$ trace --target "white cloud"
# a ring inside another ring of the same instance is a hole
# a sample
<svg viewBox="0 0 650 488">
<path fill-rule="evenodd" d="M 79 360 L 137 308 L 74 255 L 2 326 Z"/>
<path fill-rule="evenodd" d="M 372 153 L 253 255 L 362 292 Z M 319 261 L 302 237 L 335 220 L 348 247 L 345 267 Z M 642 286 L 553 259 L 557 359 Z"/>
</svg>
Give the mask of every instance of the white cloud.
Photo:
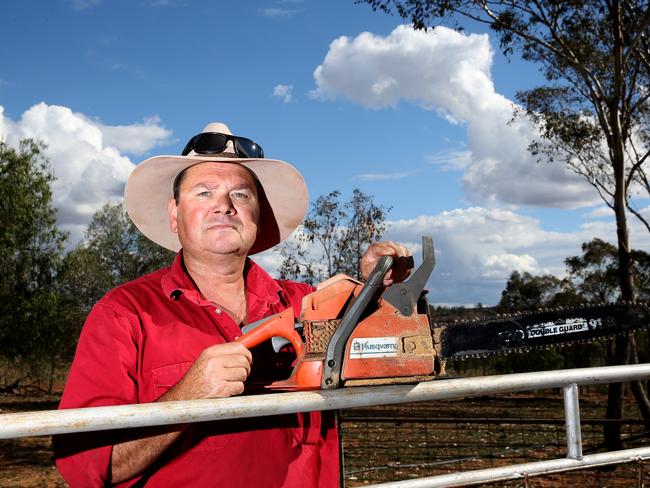
<svg viewBox="0 0 650 488">
<path fill-rule="evenodd" d="M 97 127 L 101 130 L 103 137 L 103 141 L 106 146 L 111 146 L 120 151 L 137 155 L 141 155 L 149 151 L 154 147 L 167 143 L 171 137 L 172 131 L 166 129 L 160 125 L 160 119 L 157 117 L 146 118 L 143 123 L 132 124 L 127 126 L 122 125 L 118 126 L 110 126 L 99 123 L 95 123 Z"/>
<path fill-rule="evenodd" d="M 289 103 L 292 101 L 293 89 L 293 85 L 278 84 L 274 87 L 273 92 L 273 96 L 281 99 L 285 103 Z"/>
<path fill-rule="evenodd" d="M 399 26 L 385 38 L 365 31 L 353 39 L 342 36 L 332 42 L 324 61 L 314 72 L 318 95 L 323 98 L 334 99 L 340 96 L 374 109 L 395 106 L 402 98 L 426 108 L 435 108 L 449 113 L 454 119 L 468 109 L 465 99 L 469 88 L 482 93 L 492 91 L 492 83 L 489 76 L 492 52 L 486 35 L 463 35 L 446 28 L 438 28 L 426 32 L 415 30 L 407 26 Z M 450 91 L 440 90 L 443 86 Z"/>
<path fill-rule="evenodd" d="M 144 123 L 127 126 L 106 126 L 66 107 L 40 103 L 26 110 L 18 121 L 14 121 L 4 115 L 4 108 L 0 106 L 0 139 L 15 147 L 22 138 L 34 138 L 47 144 L 46 154 L 50 161 L 56 180 L 53 184 L 53 204 L 58 210 L 57 217 L 60 225 L 71 232 L 71 238 L 73 242 L 79 239 L 95 211 L 108 201 L 121 200 L 126 179 L 134 167 L 133 162 L 122 151 L 137 152 L 146 150 L 165 140 L 172 134 L 158 125 L 158 119 L 146 119 Z"/>
<path fill-rule="evenodd" d="M 465 170 L 470 164 L 472 155 L 471 151 L 465 150 L 460 151 L 456 150 L 454 151 L 447 151 L 427 156 L 428 161 L 432 164 L 436 165 L 444 171 L 458 170 L 459 171 Z"/>
<path fill-rule="evenodd" d="M 504 276 L 508 276 L 514 270 L 518 270 L 522 272 L 526 272 L 533 273 L 540 270 L 536 259 L 528 254 L 521 255 L 509 254 L 499 254 L 487 256 L 483 262 L 484 266 L 484 270 L 481 276 L 485 278 L 490 278 L 503 279 Z"/>
<path fill-rule="evenodd" d="M 616 243 L 615 228 L 609 223 L 598 220 L 587 222 L 572 232 L 553 232 L 544 230 L 538 220 L 522 215 L 510 210 L 473 207 L 444 212 L 440 214 L 390 222 L 385 238 L 406 244 L 419 253 L 421 235 L 433 235 L 436 250 L 437 264 L 427 286 L 430 290 L 429 299 L 432 303 L 463 304 L 480 302 L 491 305 L 497 302 L 511 272 L 516 270 L 539 274 L 550 273 L 560 277 L 565 273 L 564 258 L 581 253 L 580 245 L 597 237 Z M 637 249 L 650 249 L 650 234 L 637 222 L 630 221 L 631 245 Z"/>
<path fill-rule="evenodd" d="M 490 74 L 493 54 L 487 34 L 465 34 L 443 27 L 418 32 L 409 26 L 399 26 L 386 37 L 364 32 L 353 38 L 343 36 L 333 41 L 323 62 L 313 71 L 316 87 L 309 95 L 313 98 L 332 100 L 340 97 L 373 109 L 395 107 L 401 100 L 416 104 L 425 109 L 435 111 L 452 123 L 466 124 L 468 151 L 455 163 L 464 169 L 463 181 L 469 200 L 478 203 L 493 202 L 567 208 L 593 204 L 597 199 L 595 192 L 582 178 L 569 171 L 561 164 L 537 164 L 526 148 L 539 134 L 527 120 L 512 120 L 514 104 L 495 91 Z"/>
</svg>

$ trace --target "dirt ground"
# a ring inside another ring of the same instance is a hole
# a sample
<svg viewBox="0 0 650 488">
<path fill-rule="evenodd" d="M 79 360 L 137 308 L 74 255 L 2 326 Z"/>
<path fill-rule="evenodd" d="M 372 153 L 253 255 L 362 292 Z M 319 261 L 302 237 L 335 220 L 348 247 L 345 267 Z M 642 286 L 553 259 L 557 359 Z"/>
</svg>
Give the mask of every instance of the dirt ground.
<svg viewBox="0 0 650 488">
<path fill-rule="evenodd" d="M 0 486 L 4 488 L 22 487 L 63 487 L 68 486 L 55 469 L 52 454 L 51 436 L 41 436 L 4 440 L 0 440 Z M 28 396 L 6 395 L 0 395 L 0 414 L 8 413 L 56 409 L 60 398 L 55 395 Z"/>
<path fill-rule="evenodd" d="M 546 392 L 546 394 L 525 394 L 464 400 L 357 409 L 343 412 L 342 434 L 345 453 L 346 485 L 352 487 L 388 481 L 436 475 L 462 470 L 477 469 L 565 456 L 562 395 Z M 0 487 L 66 487 L 53 465 L 50 437 L 32 437 L 0 441 Z M 638 463 L 607 470 L 583 471 L 496 485 L 512 487 L 613 487 L 650 486 L 650 466 Z M 581 417 L 583 421 L 583 440 L 585 454 L 600 448 L 602 427 L 596 423 L 591 424 L 588 419 L 601 419 L 604 413 L 605 397 L 601 392 L 582 392 L 580 398 Z M 23 397 L 12 395 L 0 395 L 0 413 L 55 409 L 58 402 L 58 396 Z M 648 444 L 649 439 L 638 422 L 624 428 L 628 447 Z M 630 400 L 626 404 L 626 419 L 638 419 L 635 405 Z"/>
</svg>

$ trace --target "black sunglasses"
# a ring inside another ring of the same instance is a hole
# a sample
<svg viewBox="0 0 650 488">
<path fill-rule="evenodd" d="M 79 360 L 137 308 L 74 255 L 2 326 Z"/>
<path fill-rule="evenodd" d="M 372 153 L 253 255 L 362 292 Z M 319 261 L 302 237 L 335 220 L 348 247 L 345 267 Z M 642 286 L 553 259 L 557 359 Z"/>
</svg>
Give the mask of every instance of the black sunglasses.
<svg viewBox="0 0 650 488">
<path fill-rule="evenodd" d="M 223 152 L 229 141 L 233 141 L 234 150 L 236 155 L 241 158 L 264 158 L 264 152 L 261 146 L 247 138 L 214 132 L 205 132 L 192 137 L 182 151 L 182 156 L 187 156 L 193 149 L 196 154 L 215 154 Z"/>
</svg>

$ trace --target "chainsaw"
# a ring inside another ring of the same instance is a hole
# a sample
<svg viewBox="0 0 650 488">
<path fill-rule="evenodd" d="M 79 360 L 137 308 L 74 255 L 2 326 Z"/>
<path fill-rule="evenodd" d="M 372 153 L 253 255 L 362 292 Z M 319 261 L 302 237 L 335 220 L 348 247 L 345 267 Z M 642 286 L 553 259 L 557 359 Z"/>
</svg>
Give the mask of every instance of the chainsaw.
<svg viewBox="0 0 650 488">
<path fill-rule="evenodd" d="M 392 256 L 383 256 L 364 284 L 344 274 L 337 275 L 319 284 L 314 292 L 303 298 L 300 316 L 296 323 L 292 308 L 245 326 L 238 341 L 250 349 L 270 339 L 276 351 L 288 344 L 292 345 L 296 355 L 295 365 L 289 378 L 264 385 L 268 389 L 294 391 L 298 390 L 333 389 L 345 386 L 397 384 L 430 380 L 445 375 L 445 361 L 507 354 L 571 343 L 591 342 L 595 339 L 629 333 L 650 326 L 650 307 L 645 304 L 625 303 L 549 309 L 452 323 L 436 322 L 426 299 L 425 285 L 435 265 L 435 256 L 432 237 L 423 236 L 422 241 L 423 262 L 407 281 L 383 287 L 383 278 L 392 267 Z"/>
</svg>

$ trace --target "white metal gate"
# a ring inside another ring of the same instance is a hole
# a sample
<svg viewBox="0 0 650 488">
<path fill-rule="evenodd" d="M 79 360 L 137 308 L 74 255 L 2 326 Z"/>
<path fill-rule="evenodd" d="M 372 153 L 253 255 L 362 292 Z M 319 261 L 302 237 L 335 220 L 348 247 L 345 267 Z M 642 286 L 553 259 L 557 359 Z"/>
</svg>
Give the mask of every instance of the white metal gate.
<svg viewBox="0 0 650 488">
<path fill-rule="evenodd" d="M 563 388 L 567 452 L 564 458 L 464 472 L 432 477 L 374 485 L 378 487 L 400 487 L 411 488 L 465 486 L 482 483 L 529 478 L 535 476 L 600 466 L 644 461 L 650 458 L 650 446 L 583 456 L 580 422 L 578 386 L 632 381 L 650 378 L 650 364 L 642 364 L 539 372 L 432 381 L 411 385 L 345 388 L 329 391 L 278 393 L 261 396 L 243 396 L 220 399 L 169 402 L 6 414 L 0 415 L 0 439 L 185 423 L 274 415 L 319 410 L 334 410 L 358 407 L 427 401 L 457 399 L 488 394 L 529 391 L 552 388 Z"/>
</svg>

